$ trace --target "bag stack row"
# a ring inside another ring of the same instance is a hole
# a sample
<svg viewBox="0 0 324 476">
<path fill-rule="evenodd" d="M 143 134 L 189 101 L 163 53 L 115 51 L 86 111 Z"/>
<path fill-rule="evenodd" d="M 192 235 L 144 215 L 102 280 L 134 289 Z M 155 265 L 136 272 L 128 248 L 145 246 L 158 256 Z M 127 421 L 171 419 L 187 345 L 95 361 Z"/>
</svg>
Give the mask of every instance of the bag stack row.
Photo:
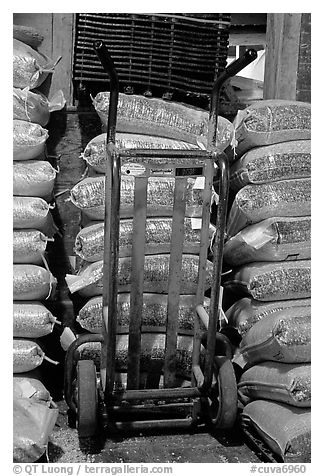
<svg viewBox="0 0 324 476">
<path fill-rule="evenodd" d="M 168 303 L 167 299 L 175 181 L 174 177 L 156 177 L 148 176 L 146 225 L 145 232 L 144 286 L 142 326 L 151 329 L 142 334 L 141 375 L 143 379 L 141 385 L 145 386 L 145 376 L 153 362 L 155 371 L 162 374 L 164 361 L 165 333 Z M 79 312 L 77 322 L 86 330 L 93 333 L 102 331 L 102 311 L 104 235 L 105 185 L 104 174 L 107 168 L 106 147 L 106 132 L 92 139 L 85 148 L 81 158 L 87 162 L 89 176 L 75 185 L 71 191 L 71 201 L 91 223 L 81 229 L 75 239 L 75 253 L 83 262 L 76 276 L 67 276 L 66 280 L 72 293 L 77 291 L 89 299 Z M 208 112 L 156 99 L 120 94 L 118 104 L 116 146 L 118 150 L 132 149 L 199 150 L 197 138 L 205 136 L 208 117 Z M 177 374 L 182 382 L 189 378 L 191 366 L 192 342 L 199 257 L 200 226 L 196 225 L 201 216 L 202 192 L 201 182 L 194 177 L 187 177 L 185 190 L 184 253 L 182 263 L 182 274 L 178 320 L 179 328 L 177 347 Z M 146 169 L 142 159 L 132 159 L 132 164 L 121 165 L 121 182 L 119 248 L 117 319 L 119 331 L 117 338 L 116 369 L 120 376 L 121 386 L 125 383 L 128 354 L 128 333 L 130 306 L 130 292 L 132 277 L 132 254 L 135 174 Z M 98 93 L 94 101 L 94 106 L 102 122 L 103 130 L 107 128 L 109 93 Z M 93 358 L 100 365 L 100 344 L 90 343 L 79 347 L 80 358 Z M 230 122 L 222 118 L 219 121 L 219 136 L 223 150 L 231 140 L 233 128 Z M 211 282 L 212 264 L 208 261 L 206 287 L 210 287 Z M 162 166 L 167 164 L 168 158 L 159 160 Z M 207 297 L 204 304 L 208 309 L 209 301 Z"/>
<path fill-rule="evenodd" d="M 54 426 L 58 413 L 56 407 L 42 381 L 40 367 L 44 360 L 52 361 L 45 355 L 42 337 L 50 335 L 57 320 L 46 306 L 46 301 L 53 296 L 56 286 L 56 279 L 49 269 L 46 257 L 47 244 L 52 241 L 57 229 L 51 214 L 54 185 L 57 171 L 47 158 L 46 147 L 48 132 L 45 127 L 50 119 L 50 112 L 64 107 L 64 99 L 61 90 L 50 100 L 37 90 L 54 70 L 54 63 L 43 54 L 37 51 L 34 42 L 40 35 L 30 35 L 31 44 L 27 44 L 29 38 L 28 34 L 24 36 L 26 43 L 14 38 L 13 58 L 13 223 L 13 338 L 14 418 L 14 462 L 24 463 L 37 461 L 46 451 L 48 437 Z M 16 34 L 23 30 L 17 29 Z"/>
<path fill-rule="evenodd" d="M 253 104 L 239 113 L 235 121 L 235 153 L 230 169 L 230 186 L 235 194 L 229 213 L 227 225 L 227 236 L 224 248 L 224 260 L 231 269 L 224 282 L 225 291 L 230 292 L 236 300 L 226 313 L 228 323 L 239 331 L 242 339 L 234 361 L 239 362 L 243 372 L 238 383 L 238 395 L 243 406 L 242 421 L 248 422 L 283 462 L 310 462 L 311 374 L 311 120 L 311 104 L 281 100 L 265 100 Z"/>
</svg>

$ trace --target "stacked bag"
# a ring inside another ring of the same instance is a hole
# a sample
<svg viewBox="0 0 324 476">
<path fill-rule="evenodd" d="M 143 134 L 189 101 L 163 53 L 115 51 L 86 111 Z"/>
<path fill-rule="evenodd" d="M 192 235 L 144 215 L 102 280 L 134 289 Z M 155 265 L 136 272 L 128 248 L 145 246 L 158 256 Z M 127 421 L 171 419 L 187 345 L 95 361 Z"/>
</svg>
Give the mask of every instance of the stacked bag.
<svg viewBox="0 0 324 476">
<path fill-rule="evenodd" d="M 75 239 L 75 253 L 82 262 L 77 275 L 65 277 L 71 293 L 76 292 L 89 299 L 79 312 L 77 321 L 85 330 L 94 333 L 102 331 L 102 310 L 104 234 L 105 181 L 104 174 L 107 167 L 106 150 L 106 132 L 90 140 L 81 156 L 88 166 L 88 175 L 71 189 L 71 202 L 83 212 L 83 227 Z M 141 371 L 143 380 L 152 363 L 162 371 L 164 360 L 165 330 L 167 315 L 167 297 L 175 178 L 171 177 L 158 177 L 150 176 L 148 180 L 147 203 L 147 216 L 145 236 L 144 288 L 142 326 L 151 329 L 142 335 Z M 207 130 L 208 112 L 156 99 L 120 94 L 118 104 L 116 146 L 118 150 L 131 149 L 198 150 L 200 142 L 204 142 Z M 188 177 L 185 195 L 186 208 L 184 248 L 181 290 L 178 319 L 179 324 L 178 349 L 176 368 L 181 383 L 190 377 L 195 300 L 198 272 L 200 230 L 197 226 L 202 212 L 202 190 L 201 181 Z M 120 377 L 120 383 L 124 386 L 127 367 L 129 313 L 130 307 L 131 267 L 134 197 L 134 179 L 127 166 L 121 165 L 121 188 L 118 289 L 117 318 L 119 329 L 116 354 L 116 369 Z M 109 103 L 109 93 L 104 92 L 97 95 L 93 102 L 105 130 L 107 126 L 107 115 Z M 232 138 L 232 124 L 220 117 L 218 135 L 220 149 L 224 150 Z M 80 358 L 91 358 L 100 363 L 100 344 L 90 343 L 79 347 Z M 207 269 L 206 289 L 210 286 L 212 266 L 209 262 Z M 141 160 L 132 158 L 131 168 L 145 167 Z M 169 159 L 158 159 L 164 165 Z M 210 304 L 206 297 L 205 306 Z"/>
<path fill-rule="evenodd" d="M 311 190 L 311 107 L 308 103 L 280 100 L 266 100 L 253 104 L 239 113 L 235 121 L 235 153 L 230 170 L 230 185 L 235 195 L 228 217 L 227 237 L 224 249 L 224 260 L 231 269 L 224 282 L 224 287 L 236 300 L 226 313 L 229 324 L 238 330 L 242 338 L 235 360 L 244 369 L 238 384 L 239 397 L 244 406 L 242 415 L 243 421 L 248 422 L 276 454 L 285 462 L 306 462 L 310 460 L 311 350 L 311 236 Z"/>
<path fill-rule="evenodd" d="M 57 410 L 48 392 L 40 380 L 39 368 L 45 359 L 52 362 L 45 354 L 43 349 L 42 338 L 51 333 L 57 320 L 44 304 L 55 293 L 56 279 L 49 269 L 45 256 L 48 242 L 52 241 L 57 229 L 51 214 L 54 184 L 57 171 L 46 158 L 46 143 L 48 132 L 45 127 L 49 120 L 51 111 L 64 107 L 64 100 L 61 90 L 51 101 L 37 90 L 54 69 L 54 64 L 51 60 L 31 46 L 39 46 L 40 36 L 30 29 L 17 27 L 13 30 L 19 38 L 22 31 L 26 43 L 14 38 L 13 53 L 13 217 L 13 361 L 14 387 L 14 461 L 20 463 L 33 462 L 39 459 L 46 450 L 48 436 L 54 426 L 57 416 Z"/>
</svg>

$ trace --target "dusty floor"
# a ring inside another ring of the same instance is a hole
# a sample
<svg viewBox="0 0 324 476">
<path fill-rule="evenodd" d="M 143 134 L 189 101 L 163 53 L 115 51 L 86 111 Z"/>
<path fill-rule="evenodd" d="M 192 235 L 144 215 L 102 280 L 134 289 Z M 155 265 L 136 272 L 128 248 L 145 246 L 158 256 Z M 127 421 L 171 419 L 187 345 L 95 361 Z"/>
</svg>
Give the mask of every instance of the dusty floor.
<svg viewBox="0 0 324 476">
<path fill-rule="evenodd" d="M 234 429 L 231 433 L 219 433 L 212 435 L 206 432 L 206 429 L 201 429 L 198 433 L 178 432 L 171 432 L 157 435 L 153 434 L 149 435 L 135 434 L 133 436 L 122 434 L 115 435 L 111 438 L 102 436 L 96 438 L 79 441 L 77 430 L 68 426 L 67 409 L 66 405 L 63 401 L 58 403 L 60 412 L 58 420 L 50 439 L 48 454 L 49 462 L 74 463 L 80 462 L 97 463 L 146 463 L 158 462 L 163 463 L 241 463 L 260 462 L 258 456 L 245 444 L 238 428 Z"/>
</svg>

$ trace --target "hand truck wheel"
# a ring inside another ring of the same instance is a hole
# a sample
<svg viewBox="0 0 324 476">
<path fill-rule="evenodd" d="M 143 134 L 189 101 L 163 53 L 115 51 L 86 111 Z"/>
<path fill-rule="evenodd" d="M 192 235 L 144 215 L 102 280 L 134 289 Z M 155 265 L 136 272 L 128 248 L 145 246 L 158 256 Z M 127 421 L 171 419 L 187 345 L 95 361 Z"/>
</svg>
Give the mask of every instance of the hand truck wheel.
<svg viewBox="0 0 324 476">
<path fill-rule="evenodd" d="M 226 356 L 215 356 L 214 361 L 214 374 L 216 381 L 212 386 L 210 394 L 207 398 L 208 402 L 208 412 L 211 426 L 215 429 L 229 429 L 233 427 L 237 416 L 237 386 L 235 372 L 231 361 Z"/>
<path fill-rule="evenodd" d="M 98 411 L 98 402 L 97 381 L 95 363 L 91 360 L 80 360 L 77 364 L 77 428 L 79 437 L 90 437 L 94 435 L 97 429 Z"/>
</svg>

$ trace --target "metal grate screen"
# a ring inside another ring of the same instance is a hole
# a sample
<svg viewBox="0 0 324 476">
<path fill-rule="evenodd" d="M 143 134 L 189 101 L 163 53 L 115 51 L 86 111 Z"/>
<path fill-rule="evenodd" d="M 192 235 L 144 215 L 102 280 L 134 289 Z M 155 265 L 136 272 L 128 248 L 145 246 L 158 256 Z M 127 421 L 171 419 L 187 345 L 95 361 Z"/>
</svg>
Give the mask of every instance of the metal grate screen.
<svg viewBox="0 0 324 476">
<path fill-rule="evenodd" d="M 108 80 L 93 50 L 93 42 L 100 39 L 104 41 L 115 63 L 121 86 L 121 91 L 149 95 L 171 96 L 177 92 L 189 96 L 210 96 L 213 80 L 226 66 L 230 20 L 230 14 L 130 14 L 79 13 L 76 17 L 75 59 L 74 64 L 73 79 L 84 85 L 89 89 L 89 85 Z"/>
</svg>

